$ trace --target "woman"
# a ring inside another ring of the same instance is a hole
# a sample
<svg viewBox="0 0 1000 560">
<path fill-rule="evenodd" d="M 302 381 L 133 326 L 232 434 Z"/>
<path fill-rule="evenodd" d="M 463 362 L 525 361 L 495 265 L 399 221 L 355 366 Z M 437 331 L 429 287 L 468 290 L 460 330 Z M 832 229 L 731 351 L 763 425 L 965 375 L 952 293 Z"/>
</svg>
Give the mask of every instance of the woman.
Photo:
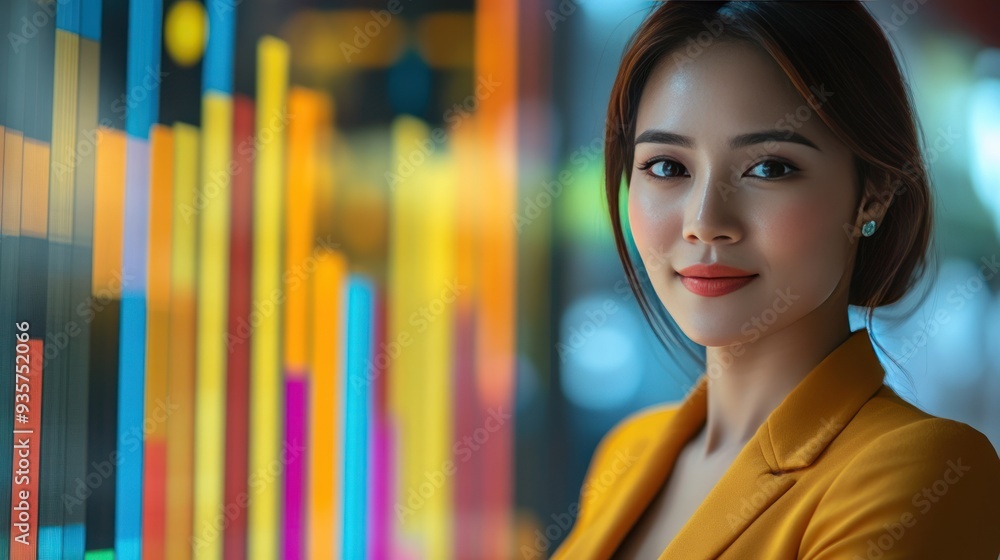
<svg viewBox="0 0 1000 560">
<path fill-rule="evenodd" d="M 1000 552 L 1000 461 L 988 438 L 966 424 L 929 415 L 905 401 L 887 386 L 869 335 L 873 310 L 900 300 L 924 273 L 932 222 L 931 198 L 909 95 L 884 33 L 859 2 L 669 2 L 656 7 L 627 45 L 611 95 L 606 132 L 606 191 L 618 252 L 645 315 L 672 350 L 685 338 L 706 347 L 703 373 L 681 404 L 648 408 L 625 419 L 603 438 L 589 466 L 574 526 L 555 558 L 772 559 L 996 558 Z M 847 305 L 865 307 L 868 327 L 851 333 Z M 635 265 L 629 251 L 636 251 L 642 266 Z"/>
</svg>

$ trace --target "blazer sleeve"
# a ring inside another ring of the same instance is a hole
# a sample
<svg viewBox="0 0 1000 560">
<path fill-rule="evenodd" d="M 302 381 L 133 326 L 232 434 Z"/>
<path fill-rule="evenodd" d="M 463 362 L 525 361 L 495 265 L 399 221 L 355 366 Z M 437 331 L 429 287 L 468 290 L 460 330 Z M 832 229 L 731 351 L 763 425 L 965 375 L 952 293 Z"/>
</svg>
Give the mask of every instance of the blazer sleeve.
<svg viewBox="0 0 1000 560">
<path fill-rule="evenodd" d="M 620 421 L 602 437 L 590 460 L 579 495 L 578 501 L 570 505 L 569 512 L 575 519 L 566 538 L 552 556 L 552 560 L 560 560 L 565 557 L 565 551 L 592 524 L 595 514 L 601 510 L 610 494 L 614 492 L 614 484 L 638 458 L 634 453 L 634 445 L 637 438 L 645 433 L 644 419 L 677 407 L 673 405 L 669 406 L 652 407 L 638 411 Z"/>
<path fill-rule="evenodd" d="M 996 560 L 1000 554 L 1000 459 L 990 441 L 982 434 L 964 423 L 936 417 L 922 420 L 888 432 L 863 448 L 839 474 L 817 506 L 800 545 L 799 558 L 806 560 L 828 560 L 848 558 L 863 558 L 883 560 L 960 558 L 968 560 Z"/>
<path fill-rule="evenodd" d="M 598 483 L 602 473 L 610 472 L 615 473 L 618 469 L 615 461 L 624 454 L 629 458 L 628 449 L 631 435 L 634 431 L 633 426 L 636 418 L 625 418 L 602 437 L 592 456 L 579 494 L 578 513 L 574 528 L 585 526 L 591 519 L 595 511 L 599 511 L 601 499 L 605 493 L 602 485 Z"/>
</svg>

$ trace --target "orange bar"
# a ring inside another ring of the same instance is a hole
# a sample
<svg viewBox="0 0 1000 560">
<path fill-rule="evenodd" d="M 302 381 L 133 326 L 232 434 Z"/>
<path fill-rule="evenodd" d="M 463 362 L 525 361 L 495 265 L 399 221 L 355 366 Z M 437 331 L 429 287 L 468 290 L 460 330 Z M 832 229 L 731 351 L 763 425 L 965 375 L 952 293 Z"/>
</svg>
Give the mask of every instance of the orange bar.
<svg viewBox="0 0 1000 560">
<path fill-rule="evenodd" d="M 477 0 L 475 15 L 475 88 L 480 104 L 476 114 L 482 158 L 482 188 L 480 214 L 480 232 L 476 329 L 476 379 L 484 416 L 492 409 L 512 410 L 515 347 L 516 276 L 517 236 L 510 218 L 517 214 L 517 117 L 518 3 L 498 0 Z M 510 426 L 498 432 L 482 452 L 483 479 L 491 482 L 483 488 L 484 550 L 489 551 L 491 558 L 509 558 L 512 554 L 512 434 L 514 427 Z"/>
<path fill-rule="evenodd" d="M 2 199 L 2 209 L 3 216 L 0 227 L 5 235 L 20 235 L 21 225 L 21 192 L 23 153 L 23 138 L 22 133 L 6 128 L 3 158 L 5 162 L 4 166 Z"/>
<path fill-rule="evenodd" d="M 188 560 L 192 557 L 194 462 L 194 422 L 196 343 L 197 225 L 184 210 L 195 207 L 199 182 L 198 173 L 200 146 L 198 128 L 179 123 L 174 125 L 174 156 L 171 243 L 169 345 L 168 393 L 171 405 L 176 407 L 167 420 L 167 516 L 165 528 L 166 556 L 171 560 Z"/>
<path fill-rule="evenodd" d="M 308 559 L 319 560 L 340 558 L 341 532 L 342 521 L 340 480 L 342 475 L 342 427 L 339 421 L 343 414 L 342 394 L 343 380 L 343 339 L 344 296 L 348 268 L 346 259 L 339 253 L 322 249 L 317 252 L 317 265 L 312 286 L 313 298 L 312 334 L 313 338 L 312 367 L 313 380 L 310 390 L 312 416 L 310 430 L 308 521 Z"/>
<path fill-rule="evenodd" d="M 2 231 L 2 226 L 3 212 L 2 210 L 3 202 L 2 198 L 4 178 L 4 163 L 5 159 L 4 155 L 5 137 L 5 127 L 0 124 L 0 231 Z"/>
<path fill-rule="evenodd" d="M 121 269 L 122 265 L 124 204 L 126 139 L 123 131 L 101 127 L 97 134 L 95 201 L 95 213 L 93 243 L 93 269 L 92 274 L 94 294 L 117 299 L 121 297 Z"/>
<path fill-rule="evenodd" d="M 173 137 L 171 129 L 162 125 L 154 125 L 150 132 L 150 198 L 147 321 L 146 387 L 145 410 L 147 433 L 144 441 L 143 482 L 142 557 L 157 560 L 165 558 L 166 488 L 166 415 L 169 411 L 166 406 L 168 396 L 167 371 L 169 356 L 169 329 L 173 184 Z"/>
<path fill-rule="evenodd" d="M 46 239 L 49 211 L 49 166 L 50 148 L 48 144 L 29 138 L 25 138 L 23 146 L 22 206 L 21 221 L 21 235 Z"/>
<path fill-rule="evenodd" d="M 288 129 L 287 174 L 288 193 L 287 200 L 284 284 L 287 294 L 285 306 L 285 371 L 304 373 L 308 366 L 309 348 L 308 328 L 309 306 L 309 272 L 315 264 L 311 262 L 312 251 L 315 244 L 314 232 L 315 195 L 317 176 L 317 137 L 320 124 L 331 111 L 329 102 L 323 94 L 302 88 L 294 88 L 289 92 L 288 105 L 289 122 Z"/>
</svg>

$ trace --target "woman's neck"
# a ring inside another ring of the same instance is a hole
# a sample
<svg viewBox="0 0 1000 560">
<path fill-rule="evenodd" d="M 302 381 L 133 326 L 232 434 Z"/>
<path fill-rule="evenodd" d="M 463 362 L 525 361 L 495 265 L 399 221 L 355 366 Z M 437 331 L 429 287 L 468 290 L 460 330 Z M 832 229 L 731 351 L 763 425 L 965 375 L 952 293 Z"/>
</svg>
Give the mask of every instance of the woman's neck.
<svg viewBox="0 0 1000 560">
<path fill-rule="evenodd" d="M 708 380 L 706 423 L 697 440 L 704 458 L 716 453 L 741 449 L 753 436 L 770 414 L 798 384 L 827 356 L 848 339 L 851 333 L 845 302 L 842 306 L 829 300 L 830 309 L 825 309 L 826 304 L 794 323 L 776 332 L 768 332 L 753 342 L 731 347 L 708 347 L 706 357 Z"/>
</svg>

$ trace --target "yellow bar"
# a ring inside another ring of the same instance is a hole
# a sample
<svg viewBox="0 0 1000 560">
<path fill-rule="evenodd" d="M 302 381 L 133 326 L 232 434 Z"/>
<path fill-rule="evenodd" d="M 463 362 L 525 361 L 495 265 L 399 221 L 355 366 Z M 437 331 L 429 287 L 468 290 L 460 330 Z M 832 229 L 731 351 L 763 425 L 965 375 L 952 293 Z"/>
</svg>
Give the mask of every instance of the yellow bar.
<svg viewBox="0 0 1000 560">
<path fill-rule="evenodd" d="M 342 325 L 345 310 L 344 295 L 348 266 L 343 254 L 320 248 L 316 253 L 317 265 L 312 284 L 313 302 L 311 327 L 312 343 L 312 383 L 310 389 L 311 412 L 309 439 L 310 461 L 308 477 L 308 559 L 317 560 L 340 558 L 342 517 L 340 480 L 343 475 L 342 426 L 340 420 L 343 414 L 343 344 L 344 336 Z"/>
<path fill-rule="evenodd" d="M 443 464 L 452 458 L 452 352 L 454 336 L 454 320 L 459 298 L 468 287 L 457 282 L 456 239 L 457 172 L 452 158 L 437 152 L 426 156 L 425 162 L 404 174 L 392 186 L 392 237 L 390 241 L 390 261 L 387 341 L 405 346 L 406 350 L 390 361 L 389 393 L 391 413 L 398 418 L 400 450 L 398 459 L 400 478 L 395 503 L 406 504 L 412 491 L 418 492 L 428 472 L 440 472 Z M 453 552 L 452 502 L 454 480 L 446 475 L 444 483 L 425 499 L 425 505 L 395 516 L 396 532 L 418 540 L 429 558 L 450 558 Z M 400 117 L 393 125 L 393 161 L 406 161 L 431 133 L 425 123 L 409 117 Z"/>
<path fill-rule="evenodd" d="M 421 474 L 431 472 L 444 474 L 444 480 L 427 502 L 427 549 L 429 558 L 451 559 L 453 551 L 453 507 L 454 477 L 442 471 L 442 465 L 454 460 L 452 453 L 453 432 L 452 377 L 452 350 L 457 297 L 465 287 L 456 283 L 455 195 L 457 178 L 451 158 L 436 154 L 429 160 L 424 207 L 421 212 L 424 245 L 427 249 L 423 271 L 428 277 L 429 288 L 418 312 L 417 331 L 426 325 L 427 365 L 423 380 L 425 398 L 420 399 L 422 415 L 426 420 L 424 464 L 420 468 Z"/>
<path fill-rule="evenodd" d="M 72 240 L 73 224 L 73 213 L 76 143 L 79 42 L 78 35 L 57 28 L 55 46 L 55 62 L 57 66 L 55 70 L 53 88 L 53 116 L 51 166 L 50 170 L 49 219 L 50 229 L 48 236 L 50 242 L 71 244 Z"/>
<path fill-rule="evenodd" d="M 197 355 L 195 456 L 194 558 L 216 560 L 222 557 L 221 529 L 217 521 L 223 510 L 225 412 L 227 348 L 226 344 L 229 271 L 230 189 L 229 163 L 231 158 L 231 146 L 233 111 L 231 97 L 212 91 L 203 94 L 202 117 L 203 127 L 201 189 L 194 211 L 199 223 L 198 296 L 197 330 L 198 334 Z"/>
<path fill-rule="evenodd" d="M 178 408 L 168 417 L 167 434 L 167 482 L 166 559 L 190 560 L 192 551 L 194 452 L 194 403 L 196 338 L 197 224 L 189 215 L 186 219 L 184 212 L 194 208 L 198 189 L 199 155 L 199 133 L 197 128 L 183 124 L 175 124 L 174 129 L 175 146 L 172 227 L 170 296 L 169 373 L 168 389 L 171 403 Z"/>
<path fill-rule="evenodd" d="M 282 248 L 284 209 L 285 136 L 288 120 L 286 101 L 288 79 L 289 49 L 285 42 L 267 35 L 258 42 L 257 95 L 255 122 L 257 143 L 254 196 L 253 258 L 252 302 L 259 314 L 257 325 L 251 338 L 251 358 L 249 472 L 250 482 L 268 476 L 269 483 L 249 486 L 251 500 L 248 506 L 248 560 L 268 560 L 277 558 L 279 553 L 282 480 L 270 478 L 267 470 L 279 460 L 283 427 L 283 389 L 281 337 L 282 299 Z"/>
<path fill-rule="evenodd" d="M 420 217 L 423 207 L 424 175 L 422 165 L 391 187 L 391 216 L 387 316 L 386 344 L 397 344 L 406 349 L 388 363 L 389 412 L 395 417 L 399 444 L 397 461 L 399 477 L 394 503 L 406 504 L 408 489 L 419 487 L 426 450 L 423 441 L 427 427 L 419 402 L 424 395 L 421 382 L 422 369 L 425 363 L 422 354 L 424 333 L 417 331 L 410 321 L 412 315 L 419 307 L 425 291 L 426 279 L 422 273 L 424 244 L 420 236 Z M 430 132 L 426 124 L 415 118 L 404 116 L 396 119 L 392 126 L 393 162 L 405 161 L 421 140 L 427 138 Z M 426 510 L 419 509 L 412 515 L 394 515 L 395 533 L 414 540 L 423 540 L 426 535 Z"/>
</svg>

